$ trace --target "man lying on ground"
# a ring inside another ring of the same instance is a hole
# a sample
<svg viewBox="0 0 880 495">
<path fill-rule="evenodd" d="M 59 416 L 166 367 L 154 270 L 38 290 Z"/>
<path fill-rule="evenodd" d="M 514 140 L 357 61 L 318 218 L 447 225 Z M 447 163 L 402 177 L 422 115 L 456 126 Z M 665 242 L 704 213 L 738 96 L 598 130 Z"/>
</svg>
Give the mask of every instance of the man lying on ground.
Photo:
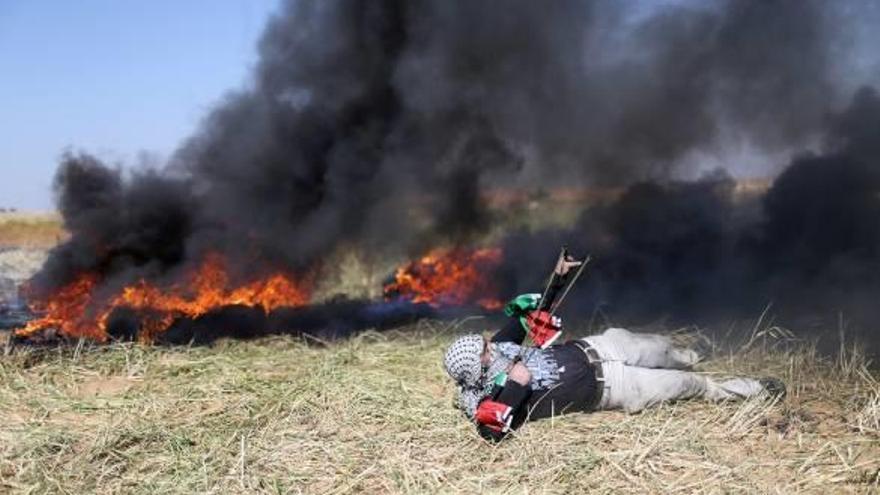
<svg viewBox="0 0 880 495">
<path fill-rule="evenodd" d="M 667 336 L 634 333 L 621 328 L 609 328 L 599 335 L 551 346 L 561 332 L 561 321 L 552 314 L 551 308 L 571 269 L 582 264 L 563 254 L 557 262 L 554 280 L 544 295 L 528 294 L 517 297 L 505 306 L 505 314 L 512 317 L 511 321 L 488 340 L 477 334 L 464 335 L 456 339 L 447 350 L 444 363 L 446 370 L 459 386 L 458 404 L 467 416 L 476 422 L 480 435 L 497 442 L 528 420 L 534 420 L 572 412 L 618 409 L 633 413 L 662 402 L 699 397 L 714 401 L 746 398 L 764 394 L 768 397 L 785 396 L 785 385 L 776 378 L 751 379 L 742 377 L 719 381 L 687 370 L 701 359 L 696 351 L 675 346 Z M 536 346 L 522 346 L 527 333 Z"/>
</svg>

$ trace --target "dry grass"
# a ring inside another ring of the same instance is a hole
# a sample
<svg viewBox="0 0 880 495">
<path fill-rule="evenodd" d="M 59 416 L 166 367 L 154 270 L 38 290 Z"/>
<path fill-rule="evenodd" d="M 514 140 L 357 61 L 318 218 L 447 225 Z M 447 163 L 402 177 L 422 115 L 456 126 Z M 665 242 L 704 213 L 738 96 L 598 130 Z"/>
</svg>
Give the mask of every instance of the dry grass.
<svg viewBox="0 0 880 495">
<path fill-rule="evenodd" d="M 705 363 L 701 368 L 708 373 L 776 374 L 790 383 L 790 395 L 781 405 L 758 401 L 718 404 L 691 402 L 669 405 L 637 415 L 611 412 L 567 416 L 530 424 L 498 447 L 484 442 L 452 406 L 453 390 L 439 365 L 442 352 L 457 330 L 443 324 L 426 322 L 400 332 L 372 333 L 318 348 L 287 337 L 248 342 L 224 342 L 212 348 L 163 348 L 132 345 L 47 349 L 8 349 L 0 364 L 0 492 L 37 493 L 475 493 L 716 493 L 877 492 L 880 488 L 880 387 L 877 374 L 849 347 L 836 357 L 820 357 L 811 345 L 775 346 L 765 338 L 754 339 L 748 347 Z"/>
<path fill-rule="evenodd" d="M 0 248 L 6 247 L 27 248 L 51 248 L 66 238 L 67 234 L 63 228 L 60 217 L 54 213 L 16 213 L 4 212 L 0 214 Z"/>
</svg>

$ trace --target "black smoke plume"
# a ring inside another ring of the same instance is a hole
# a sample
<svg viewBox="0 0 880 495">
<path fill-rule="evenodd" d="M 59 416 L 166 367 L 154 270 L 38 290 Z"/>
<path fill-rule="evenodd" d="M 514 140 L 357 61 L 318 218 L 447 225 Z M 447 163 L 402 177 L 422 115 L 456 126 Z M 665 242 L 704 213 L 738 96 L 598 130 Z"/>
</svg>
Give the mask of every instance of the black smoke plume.
<svg viewBox="0 0 880 495">
<path fill-rule="evenodd" d="M 751 195 L 736 192 L 736 182 L 720 171 L 693 182 L 642 182 L 629 186 L 615 201 L 586 210 L 572 230 L 515 234 L 506 239 L 509 258 L 523 264 L 502 270 L 514 292 L 538 284 L 543 272 L 523 270 L 521 266 L 541 266 L 554 256 L 554 243 L 568 243 L 576 251 L 592 253 L 597 258 L 582 289 L 574 292 L 572 312 L 582 314 L 598 311 L 620 322 L 643 323 L 663 317 L 682 324 L 757 316 L 770 303 L 774 314 L 789 325 L 816 326 L 821 330 L 836 329 L 841 318 L 868 343 L 880 344 L 876 327 L 880 312 L 876 302 L 880 296 L 880 145 L 880 97 L 874 89 L 865 88 L 857 93 L 847 110 L 831 119 L 825 152 L 796 156 L 763 194 Z"/>
<path fill-rule="evenodd" d="M 163 170 L 123 173 L 86 154 L 67 154 L 62 161 L 55 183 L 59 206 L 72 238 L 57 249 L 32 285 L 37 292 L 53 290 L 84 271 L 101 273 L 106 291 L 136 278 L 171 279 L 211 250 L 223 253 L 235 272 L 279 268 L 296 272 L 315 268 L 341 246 L 354 246 L 373 257 L 418 253 L 438 243 L 468 243 L 494 224 L 494 214 L 484 202 L 485 192 L 497 188 L 533 189 L 560 186 L 631 186 L 618 202 L 585 212 L 576 230 L 552 234 L 595 252 L 602 266 L 590 297 L 638 314 L 706 307 L 731 295 L 736 307 L 748 307 L 804 277 L 865 285 L 859 266 L 877 250 L 862 244 L 875 231 L 858 223 L 873 206 L 865 161 L 873 146 L 862 121 L 872 119 L 852 109 L 835 124 L 836 154 L 796 159 L 753 212 L 735 201 L 732 180 L 719 176 L 690 183 L 673 180 L 692 174 L 686 158 L 695 152 L 715 149 L 731 139 L 771 152 L 806 146 L 819 136 L 844 89 L 832 49 L 849 28 L 829 21 L 829 2 L 725 0 L 703 5 L 561 0 L 555 2 L 444 0 L 290 0 L 271 18 L 259 44 L 259 61 L 247 86 L 223 99 Z M 811 195 L 816 180 L 844 191 L 861 183 L 860 198 L 818 201 Z M 858 215 L 837 226 L 847 239 L 828 240 L 835 229 L 822 223 L 837 213 Z M 531 263 L 506 275 L 512 289 L 531 279 Z M 520 243 L 510 241 L 508 259 L 528 259 L 526 233 Z M 854 163 L 840 166 L 826 178 L 824 161 Z M 811 218 L 795 220 L 807 205 Z"/>
</svg>

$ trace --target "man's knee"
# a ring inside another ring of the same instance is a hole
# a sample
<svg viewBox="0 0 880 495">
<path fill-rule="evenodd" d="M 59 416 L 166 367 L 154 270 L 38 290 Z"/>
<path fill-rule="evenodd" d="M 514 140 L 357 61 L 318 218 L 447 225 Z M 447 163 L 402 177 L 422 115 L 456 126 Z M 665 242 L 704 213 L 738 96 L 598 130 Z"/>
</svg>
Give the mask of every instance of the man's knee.
<svg viewBox="0 0 880 495">
<path fill-rule="evenodd" d="M 632 414 L 637 414 L 642 412 L 648 405 L 645 400 L 628 400 L 623 405 L 623 409 L 625 413 Z"/>
</svg>

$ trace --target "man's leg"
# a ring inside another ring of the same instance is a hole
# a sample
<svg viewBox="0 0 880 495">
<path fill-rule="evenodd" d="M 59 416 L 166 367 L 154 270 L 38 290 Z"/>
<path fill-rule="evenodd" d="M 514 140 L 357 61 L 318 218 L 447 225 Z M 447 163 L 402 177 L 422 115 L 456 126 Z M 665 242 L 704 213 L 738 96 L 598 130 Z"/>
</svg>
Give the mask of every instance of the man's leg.
<svg viewBox="0 0 880 495">
<path fill-rule="evenodd" d="M 621 328 L 609 328 L 600 335 L 584 339 L 598 351 L 603 359 L 620 361 L 629 366 L 635 366 L 649 368 L 685 369 L 691 367 L 699 361 L 699 355 L 693 350 L 675 346 L 670 337 L 654 334 L 637 334 Z"/>
<path fill-rule="evenodd" d="M 637 412 L 643 409 L 663 402 L 691 398 L 703 398 L 714 401 L 752 397 L 761 394 L 765 389 L 758 380 L 746 378 L 737 378 L 721 381 L 716 381 L 708 377 L 691 372 L 675 370 L 646 368 L 621 365 L 612 367 L 610 375 L 606 377 L 608 387 L 605 391 L 608 395 L 607 400 L 603 400 L 602 408 L 622 408 L 628 412 Z"/>
</svg>

